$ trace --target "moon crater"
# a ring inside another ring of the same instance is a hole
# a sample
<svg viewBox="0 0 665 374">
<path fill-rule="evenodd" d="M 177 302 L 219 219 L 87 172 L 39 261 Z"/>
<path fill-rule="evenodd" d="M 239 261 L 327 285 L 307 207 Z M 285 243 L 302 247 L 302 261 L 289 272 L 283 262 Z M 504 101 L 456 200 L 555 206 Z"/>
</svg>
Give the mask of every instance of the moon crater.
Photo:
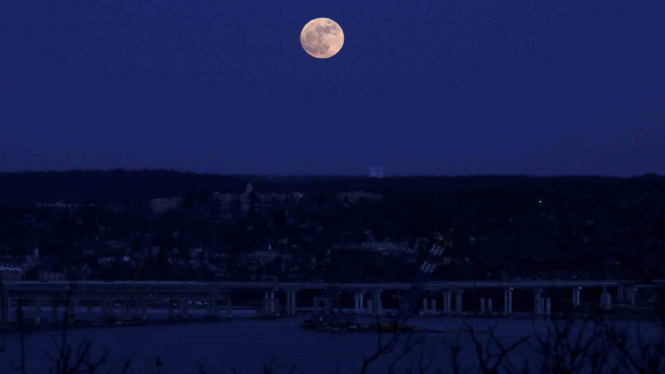
<svg viewBox="0 0 665 374">
<path fill-rule="evenodd" d="M 303 49 L 310 55 L 314 57 L 323 59 L 332 57 L 340 51 L 344 42 L 344 35 L 340 26 L 334 21 L 327 18 L 318 18 L 308 22 L 302 30 L 300 38 Z"/>
</svg>

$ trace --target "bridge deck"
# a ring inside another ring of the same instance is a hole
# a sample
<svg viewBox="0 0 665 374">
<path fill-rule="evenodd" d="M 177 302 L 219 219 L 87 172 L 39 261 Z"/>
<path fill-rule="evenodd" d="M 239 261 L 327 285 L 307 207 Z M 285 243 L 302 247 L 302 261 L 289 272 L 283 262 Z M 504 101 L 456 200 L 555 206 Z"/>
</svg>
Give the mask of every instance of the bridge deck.
<svg viewBox="0 0 665 374">
<path fill-rule="evenodd" d="M 192 282 L 167 282 L 145 281 L 136 282 L 126 281 L 111 282 L 97 281 L 72 282 L 58 281 L 41 282 L 37 281 L 16 281 L 14 282 L 4 282 L 4 289 L 10 291 L 64 291 L 72 288 L 79 291 L 87 291 L 160 292 L 166 291 L 195 292 L 214 292 L 236 290 L 321 290 L 327 288 L 330 284 L 318 283 L 262 283 L 236 282 L 214 283 Z M 649 284 L 637 284 L 633 281 L 612 280 L 608 281 L 540 281 L 518 281 L 504 282 L 488 281 L 470 282 L 466 281 L 444 282 L 435 282 L 424 285 L 425 289 L 433 291 L 443 291 L 451 289 L 496 288 L 529 289 L 534 288 L 617 287 L 621 285 L 641 287 L 665 287 L 665 281 L 655 281 Z M 335 286 L 342 290 L 409 290 L 413 285 L 409 283 L 355 283 L 353 284 L 336 284 Z"/>
</svg>

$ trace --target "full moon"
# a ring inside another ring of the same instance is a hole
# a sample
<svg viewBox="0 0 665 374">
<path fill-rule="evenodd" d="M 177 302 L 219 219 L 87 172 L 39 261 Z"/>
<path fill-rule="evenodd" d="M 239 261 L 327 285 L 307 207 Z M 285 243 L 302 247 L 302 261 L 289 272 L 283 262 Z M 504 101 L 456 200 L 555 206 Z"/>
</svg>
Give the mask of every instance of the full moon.
<svg viewBox="0 0 665 374">
<path fill-rule="evenodd" d="M 317 18 L 308 22 L 302 30 L 300 38 L 301 44 L 304 50 L 313 57 L 323 59 L 332 57 L 340 51 L 344 42 L 344 35 L 340 26 L 333 20 L 326 18 Z"/>
</svg>

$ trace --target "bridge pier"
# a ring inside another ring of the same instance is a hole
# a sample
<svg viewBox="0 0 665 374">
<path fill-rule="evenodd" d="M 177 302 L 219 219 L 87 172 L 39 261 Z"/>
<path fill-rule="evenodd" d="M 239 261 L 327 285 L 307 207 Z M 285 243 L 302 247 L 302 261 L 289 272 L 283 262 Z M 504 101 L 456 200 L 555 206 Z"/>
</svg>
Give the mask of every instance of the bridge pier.
<svg viewBox="0 0 665 374">
<path fill-rule="evenodd" d="M 227 315 L 228 317 L 232 317 L 233 315 L 232 300 L 230 295 L 231 294 L 227 295 L 226 303 Z"/>
<path fill-rule="evenodd" d="M 291 300 L 292 302 L 292 311 L 294 316 L 297 315 L 297 291 L 293 291 Z"/>
<path fill-rule="evenodd" d="M 63 319 L 67 318 L 67 322 L 72 322 L 75 318 L 74 313 L 74 309 L 73 300 L 66 301 L 66 304 L 65 304 L 63 309 L 65 314 L 63 318 Z"/>
<path fill-rule="evenodd" d="M 360 291 L 361 292 L 356 292 L 355 297 L 356 305 L 355 312 L 361 314 L 359 313 L 364 313 L 366 312 L 364 296 L 364 292 Z"/>
<path fill-rule="evenodd" d="M 33 307 L 33 320 L 35 325 L 39 325 L 41 321 L 42 304 L 42 300 L 38 298 L 39 299 L 36 299 L 34 304 Z"/>
<path fill-rule="evenodd" d="M 104 302 L 104 317 L 106 318 L 110 318 L 114 316 L 114 311 L 113 309 L 114 305 L 114 301 L 110 300 L 108 300 Z"/>
<path fill-rule="evenodd" d="M 187 299 L 183 299 L 180 301 L 181 309 L 181 313 L 183 318 L 188 318 L 189 316 L 189 300 Z"/>
<path fill-rule="evenodd" d="M 446 291 L 443 293 L 444 303 L 444 313 L 451 313 L 452 309 L 451 305 L 452 303 L 452 292 L 450 291 Z"/>
<path fill-rule="evenodd" d="M 314 297 L 313 304 L 313 314 L 315 315 L 319 314 L 319 312 L 320 304 L 323 303 L 324 313 L 324 315 L 328 315 L 330 312 L 330 299 L 323 297 Z M 371 303 L 371 300 L 368 300 L 368 303 Z"/>
<path fill-rule="evenodd" d="M 456 300 L 455 299 L 456 314 L 463 314 L 463 307 L 462 303 L 464 290 L 459 289 L 454 291 L 455 292 Z"/>
<path fill-rule="evenodd" d="M 297 314 L 296 297 L 296 291 L 287 291 L 287 298 L 286 303 L 287 315 L 291 316 L 295 316 Z"/>
<path fill-rule="evenodd" d="M 607 287 L 603 287 L 600 299 L 600 305 L 601 309 L 606 310 L 612 309 L 611 308 L 611 296 L 612 295 L 607 292 Z"/>
<path fill-rule="evenodd" d="M 46 285 L 40 282 L 24 281 L 20 283 L 6 282 L 0 297 L 2 310 L 0 322 L 15 321 L 19 305 L 23 305 L 24 315 L 31 322 L 40 323 L 43 305 L 46 309 L 52 305 L 51 321 L 60 323 L 62 318 L 57 309 L 64 308 L 67 316 L 73 319 L 91 320 L 97 305 L 101 306 L 103 314 L 127 319 L 133 317 L 148 318 L 144 300 L 152 302 L 172 298 L 169 307 L 169 319 L 176 314 L 189 318 L 189 300 L 207 301 L 208 314 L 222 314 L 217 309 L 229 290 L 251 289 L 261 295 L 266 291 L 266 312 L 275 314 L 279 312 L 282 292 L 286 293 L 286 315 L 296 315 L 296 287 L 308 287 L 314 290 L 325 289 L 327 285 L 287 283 L 233 284 L 200 284 L 141 282 L 132 283 L 126 282 L 107 283 L 99 282 L 84 282 L 72 292 L 70 283 L 53 281 Z M 512 314 L 512 286 L 521 290 L 534 290 L 534 315 L 546 315 L 552 313 L 552 303 L 548 291 L 552 289 L 571 290 L 573 305 L 581 305 L 581 287 L 599 288 L 600 299 L 595 299 L 602 309 L 612 309 L 612 301 L 635 305 L 638 300 L 636 287 L 664 287 L 665 283 L 660 282 L 647 286 L 636 284 L 630 281 L 591 281 L 479 282 L 460 282 L 434 283 L 427 286 L 427 292 L 441 292 L 443 297 L 442 312 L 463 314 L 463 291 L 467 288 L 479 289 L 483 298 L 468 298 L 469 302 L 476 303 L 476 312 L 493 314 L 493 303 L 485 289 L 504 289 L 503 313 Z M 375 315 L 383 314 L 381 292 L 387 289 L 403 294 L 411 285 L 401 284 L 374 284 L 368 290 L 361 284 L 340 285 L 340 290 L 355 293 L 354 310 L 359 313 L 366 312 Z M 437 296 L 422 296 L 422 310 L 426 313 L 437 312 Z M 43 315 L 49 321 L 48 310 Z M 180 313 L 174 309 L 180 307 Z"/>
<path fill-rule="evenodd" d="M 265 294 L 264 301 L 263 303 L 265 307 L 264 314 L 269 314 L 267 313 L 274 314 L 275 312 L 274 291 L 266 291 Z"/>
<path fill-rule="evenodd" d="M 512 314 L 512 295 L 513 287 L 504 289 L 504 313 L 507 314 Z"/>
<path fill-rule="evenodd" d="M 6 325 L 9 321 L 9 308 L 10 306 L 8 302 L 8 296 L 9 296 L 7 292 L 3 292 L 2 297 L 2 303 L 0 306 L 0 326 L 2 326 Z"/>
<path fill-rule="evenodd" d="M 274 295 L 274 291 L 271 291 L 270 294 L 270 301 L 271 299 L 270 308 L 270 313 L 273 314 L 275 313 L 275 306 L 274 299 L 275 299 Z"/>
<path fill-rule="evenodd" d="M 135 305 L 133 302 L 127 301 L 122 305 L 124 305 L 125 311 L 126 319 L 132 319 L 135 314 L 136 310 L 135 309 Z"/>
<path fill-rule="evenodd" d="M 297 291 L 291 291 L 287 293 L 287 314 L 293 316 L 297 315 L 297 308 L 296 297 Z"/>
<path fill-rule="evenodd" d="M 217 299 L 213 299 L 212 302 L 212 312 L 214 316 L 219 316 L 219 306 L 217 302 Z"/>
<path fill-rule="evenodd" d="M 622 284 L 620 284 L 617 289 L 617 302 L 620 303 L 624 302 L 624 288 Z"/>
<path fill-rule="evenodd" d="M 543 290 L 537 288 L 532 290 L 534 294 L 534 313 L 535 315 L 539 315 L 543 313 L 543 301 L 541 295 Z"/>
<path fill-rule="evenodd" d="M 15 319 L 16 317 L 16 322 L 23 323 L 25 323 L 25 317 L 23 309 L 24 304 L 24 300 L 18 299 L 17 298 L 16 305 L 16 314 Z"/>
<path fill-rule="evenodd" d="M 131 303 L 127 301 L 127 302 L 124 303 L 123 320 L 128 320 L 132 318 L 132 307 Z"/>
<path fill-rule="evenodd" d="M 215 316 L 215 318 L 218 314 L 217 306 L 215 297 L 207 301 L 207 314 L 211 316 Z"/>
<path fill-rule="evenodd" d="M 611 294 L 608 293 L 605 298 L 605 309 L 608 310 L 612 309 L 612 300 L 611 302 L 612 297 Z"/>
<path fill-rule="evenodd" d="M 374 308 L 372 311 L 372 314 L 377 315 L 381 315 L 382 313 L 381 292 L 383 291 L 377 290 L 376 290 L 372 293 L 373 301 L 372 306 L 373 304 Z"/>
<path fill-rule="evenodd" d="M 275 299 L 273 299 L 267 298 L 269 299 L 264 299 L 263 302 L 261 309 L 261 314 L 265 316 L 270 315 L 274 315 L 278 310 L 277 306 L 279 300 Z"/>
<path fill-rule="evenodd" d="M 578 306 L 581 304 L 580 301 L 580 289 L 582 288 L 574 288 L 572 291 L 572 301 L 574 306 Z"/>
</svg>

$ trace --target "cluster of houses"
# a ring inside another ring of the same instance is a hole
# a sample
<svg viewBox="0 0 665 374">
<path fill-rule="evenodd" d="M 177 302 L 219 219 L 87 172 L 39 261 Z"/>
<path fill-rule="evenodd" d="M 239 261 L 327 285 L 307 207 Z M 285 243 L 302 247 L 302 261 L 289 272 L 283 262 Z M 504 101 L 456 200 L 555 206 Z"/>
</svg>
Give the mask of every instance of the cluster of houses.
<svg viewBox="0 0 665 374">
<path fill-rule="evenodd" d="M 228 211 L 230 206 L 234 203 L 238 203 L 244 212 L 248 211 L 252 204 L 260 208 L 264 208 L 272 205 L 276 203 L 293 202 L 297 203 L 305 197 L 305 194 L 301 192 L 281 193 L 256 193 L 251 183 L 247 183 L 245 190 L 242 194 L 223 193 L 215 192 L 212 198 L 220 204 L 222 211 Z M 163 213 L 169 211 L 180 209 L 184 203 L 184 198 L 179 196 L 168 198 L 161 198 L 153 199 L 150 203 L 150 208 L 153 213 Z M 355 204 L 363 200 L 372 202 L 381 201 L 383 196 L 379 194 L 371 193 L 360 191 L 344 192 L 337 195 L 338 201 L 349 204 Z"/>
<path fill-rule="evenodd" d="M 12 281 L 20 281 L 22 278 L 23 272 L 22 268 L 14 265 L 0 264 L 0 276 L 3 282 Z"/>
<path fill-rule="evenodd" d="M 284 202 L 288 201 L 299 202 L 305 195 L 300 192 L 294 192 L 282 194 L 274 193 L 255 193 L 251 183 L 247 183 L 245 190 L 242 194 L 223 193 L 215 192 L 212 198 L 220 204 L 223 211 L 227 211 L 231 204 L 238 202 L 243 212 L 247 212 L 252 204 L 259 207 L 266 207 L 278 202 Z M 153 199 L 150 203 L 150 208 L 153 213 L 163 213 L 168 211 L 180 209 L 184 203 L 184 199 L 179 196 L 174 197 Z"/>
<path fill-rule="evenodd" d="M 285 194 L 269 193 L 254 193 L 251 183 L 247 183 L 244 193 L 240 194 L 221 193 L 215 192 L 212 198 L 220 202 L 223 210 L 227 210 L 232 203 L 239 202 L 243 211 L 248 211 L 251 204 L 253 203 L 260 207 L 264 207 L 278 202 L 282 203 L 288 201 L 299 202 L 304 196 L 304 194 L 300 192 L 294 192 Z"/>
<path fill-rule="evenodd" d="M 114 229 L 101 224 L 98 231 L 93 234 L 92 238 L 82 238 L 74 244 L 81 249 L 83 255 L 79 264 L 62 270 L 58 256 L 39 256 L 39 249 L 33 254 L 8 259 L 13 265 L 1 266 L 0 271 L 3 280 L 17 280 L 29 278 L 44 281 L 55 281 L 76 278 L 85 279 L 88 274 L 94 279 L 96 273 L 85 264 L 94 258 L 95 267 L 104 268 L 121 267 L 134 268 L 139 266 L 146 257 L 157 257 L 163 250 L 158 246 L 150 245 L 151 239 L 149 234 L 136 231 L 125 237 L 109 234 Z M 300 254 L 298 263 L 294 262 L 294 255 L 298 250 L 297 245 L 289 245 L 290 239 L 285 237 L 275 241 L 269 240 L 253 252 L 242 253 L 239 258 L 241 264 L 251 271 L 259 271 L 267 264 L 279 259 L 282 272 L 316 268 L 317 263 L 315 254 Z M 220 208 L 223 215 L 228 215 L 230 206 L 235 204 L 234 211 L 247 212 L 252 206 L 261 209 L 281 203 L 299 203 L 305 196 L 302 192 L 280 193 L 255 193 L 252 184 L 248 182 L 242 194 L 214 193 L 211 200 L 207 200 L 206 204 L 213 204 Z M 217 277 L 228 276 L 225 261 L 228 255 L 228 249 L 224 248 L 192 246 L 191 248 L 169 248 L 166 252 L 169 265 L 174 268 L 204 268 Z M 416 247 L 410 247 L 408 242 L 375 241 L 370 235 L 364 242 L 344 245 L 333 245 L 329 250 L 344 249 L 354 249 L 385 254 L 414 253 Z M 186 199 L 179 196 L 174 197 L 154 199 L 149 203 L 150 210 L 157 214 L 182 209 Z M 363 201 L 377 202 L 382 200 L 382 195 L 358 191 L 341 193 L 336 196 L 338 202 L 345 204 L 356 204 Z M 74 214 L 83 209 L 94 205 L 68 200 L 50 204 L 39 204 L 37 208 Z M 41 223 L 34 216 L 29 223 L 41 229 Z M 298 225 L 299 230 L 312 228 L 307 221 Z M 305 233 L 303 240 L 310 243 L 312 239 L 311 233 Z M 172 232 L 173 239 L 179 237 L 179 230 Z M 136 243 L 145 248 L 136 252 Z M 76 224 L 82 226 L 83 222 L 77 218 Z"/>
</svg>

